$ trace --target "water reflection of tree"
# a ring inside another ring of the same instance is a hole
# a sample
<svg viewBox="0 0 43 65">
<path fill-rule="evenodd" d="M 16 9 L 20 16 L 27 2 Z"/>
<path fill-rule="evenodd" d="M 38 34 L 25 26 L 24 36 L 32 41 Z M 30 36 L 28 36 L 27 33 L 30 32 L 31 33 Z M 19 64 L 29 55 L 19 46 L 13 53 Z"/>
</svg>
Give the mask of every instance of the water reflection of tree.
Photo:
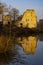
<svg viewBox="0 0 43 65">
<path fill-rule="evenodd" d="M 15 45 L 12 51 L 8 51 L 5 53 L 0 53 L 0 65 L 9 65 L 17 62 L 15 62 L 16 60 L 15 56 L 18 54 L 16 47 L 16 45 Z"/>
</svg>

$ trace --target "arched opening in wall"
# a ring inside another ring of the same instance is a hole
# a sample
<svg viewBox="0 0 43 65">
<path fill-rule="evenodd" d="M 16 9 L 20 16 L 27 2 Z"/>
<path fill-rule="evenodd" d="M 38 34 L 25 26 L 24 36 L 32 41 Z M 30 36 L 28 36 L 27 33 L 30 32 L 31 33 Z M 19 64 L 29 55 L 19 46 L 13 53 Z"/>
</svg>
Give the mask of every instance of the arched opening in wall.
<svg viewBox="0 0 43 65">
<path fill-rule="evenodd" d="M 23 27 L 23 25 L 24 24 L 20 23 L 20 26 Z"/>
<path fill-rule="evenodd" d="M 8 20 L 8 25 L 10 25 L 10 22 Z"/>
<path fill-rule="evenodd" d="M 28 28 L 29 27 L 29 23 L 27 23 L 26 28 Z"/>
</svg>

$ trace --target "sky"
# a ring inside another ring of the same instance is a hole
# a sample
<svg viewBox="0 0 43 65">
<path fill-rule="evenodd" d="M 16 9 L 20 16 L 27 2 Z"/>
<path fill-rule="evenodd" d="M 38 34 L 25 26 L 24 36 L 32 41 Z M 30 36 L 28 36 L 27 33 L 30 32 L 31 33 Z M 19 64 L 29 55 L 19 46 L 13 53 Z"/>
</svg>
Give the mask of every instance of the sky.
<svg viewBox="0 0 43 65">
<path fill-rule="evenodd" d="M 20 11 L 20 14 L 23 14 L 26 10 L 27 9 L 34 9 L 36 13 L 37 19 L 37 20 L 42 19 L 43 19 L 43 0 L 0 0 L 0 2 L 5 3 L 9 6 L 16 8 Z"/>
</svg>

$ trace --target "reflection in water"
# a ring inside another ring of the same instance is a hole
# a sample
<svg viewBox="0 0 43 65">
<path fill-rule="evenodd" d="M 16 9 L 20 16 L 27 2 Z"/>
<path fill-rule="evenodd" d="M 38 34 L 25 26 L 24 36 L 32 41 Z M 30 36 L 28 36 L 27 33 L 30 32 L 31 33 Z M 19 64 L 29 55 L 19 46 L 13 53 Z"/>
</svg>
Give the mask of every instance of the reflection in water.
<svg viewBox="0 0 43 65">
<path fill-rule="evenodd" d="M 18 54 L 15 48 L 13 49 L 15 50 L 4 53 L 0 53 L 0 65 L 11 65 L 12 60 L 13 62 L 13 56 L 14 58 L 16 54 Z"/>
<path fill-rule="evenodd" d="M 37 37 L 35 36 L 31 36 L 27 37 L 20 37 L 17 39 L 19 43 L 22 47 L 26 54 L 34 54 L 37 46 Z"/>
<path fill-rule="evenodd" d="M 39 40 L 38 40 L 38 45 L 37 45 L 37 35 L 36 36 L 34 35 L 34 36 L 28 36 L 28 37 L 18 37 L 18 38 L 14 37 L 14 46 L 13 46 L 13 49 L 10 51 L 9 52 L 3 53 L 0 54 L 0 65 L 35 65 L 36 64 L 36 65 L 42 65 L 41 62 L 43 63 L 42 60 L 43 59 L 43 53 L 42 52 L 43 52 L 43 49 L 42 48 L 43 48 L 43 44 L 42 44 L 43 42 L 42 43 L 39 41 L 40 40 L 43 41 L 43 37 L 42 34 L 39 34 L 38 38 L 39 38 Z M 37 51 L 36 51 L 36 47 L 37 47 Z M 32 55 L 33 53 L 34 55 Z M 41 58 L 41 60 L 39 58 Z M 40 64 L 38 64 L 39 62 Z M 25 53 L 27 53 L 25 54 Z M 29 54 L 31 54 L 29 55 Z M 41 54 L 39 55 L 39 54 Z M 38 47 L 37 47 L 38 46 Z M 36 53 L 35 53 L 36 52 Z M 28 54 L 28 55 L 27 54 Z M 33 61 L 34 61 L 34 62 Z"/>
<path fill-rule="evenodd" d="M 43 65 L 43 61 L 42 60 L 43 60 L 43 53 L 42 52 L 43 52 L 43 44 L 42 44 L 43 42 L 40 42 L 40 41 L 43 41 L 43 34 L 39 34 L 38 38 L 40 39 L 38 40 L 38 45 L 37 45 L 37 35 L 36 36 L 34 35 L 34 36 L 28 36 L 28 37 L 14 37 L 14 45 L 13 45 L 13 49 L 10 51 L 9 52 L 3 53 L 0 54 L 0 65 Z M 36 51 L 36 47 L 37 47 L 37 51 Z M 41 40 L 39 41 L 39 40 Z M 35 53 L 36 52 L 36 53 Z M 25 54 L 26 53 L 26 54 Z M 28 55 L 27 54 L 28 54 Z"/>
<path fill-rule="evenodd" d="M 23 62 L 24 56 L 24 54 L 22 58 L 22 51 L 20 49 L 23 48 L 23 51 L 27 54 L 34 54 L 36 49 L 37 43 L 37 36 L 30 36 L 28 37 L 19 37 L 17 38 L 15 37 L 14 45 L 12 51 L 0 54 L 0 65 L 12 65 L 10 64 L 14 65 L 14 64 L 17 65 L 19 63 L 20 64 L 24 64 L 22 65 L 27 64 L 24 60 Z M 20 47 L 21 48 L 19 48 L 19 47 Z M 19 52 L 18 53 L 18 51 L 19 51 Z M 20 55 L 20 53 L 21 53 L 21 54 Z M 17 64 L 15 64 L 15 63 L 16 63 Z"/>
<path fill-rule="evenodd" d="M 20 51 L 21 51 L 18 45 L 15 45 L 14 50 L 13 48 L 13 52 L 9 51 L 11 52 L 6 52 L 6 55 L 5 53 L 1 54 L 0 55 L 0 65 L 26 65 L 27 64 L 26 61 L 26 57 L 23 57 L 26 55 L 20 54 L 19 50 Z"/>
</svg>

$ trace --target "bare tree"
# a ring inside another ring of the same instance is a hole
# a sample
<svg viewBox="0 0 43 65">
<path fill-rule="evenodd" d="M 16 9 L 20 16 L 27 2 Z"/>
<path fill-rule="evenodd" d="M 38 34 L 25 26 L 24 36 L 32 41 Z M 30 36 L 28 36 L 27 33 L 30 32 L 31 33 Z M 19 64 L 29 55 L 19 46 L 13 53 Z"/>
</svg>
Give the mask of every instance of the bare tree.
<svg viewBox="0 0 43 65">
<path fill-rule="evenodd" d="M 11 10 L 11 14 L 13 18 L 13 19 L 15 22 L 18 18 L 19 14 L 19 10 L 15 8 L 12 8 Z"/>
</svg>

